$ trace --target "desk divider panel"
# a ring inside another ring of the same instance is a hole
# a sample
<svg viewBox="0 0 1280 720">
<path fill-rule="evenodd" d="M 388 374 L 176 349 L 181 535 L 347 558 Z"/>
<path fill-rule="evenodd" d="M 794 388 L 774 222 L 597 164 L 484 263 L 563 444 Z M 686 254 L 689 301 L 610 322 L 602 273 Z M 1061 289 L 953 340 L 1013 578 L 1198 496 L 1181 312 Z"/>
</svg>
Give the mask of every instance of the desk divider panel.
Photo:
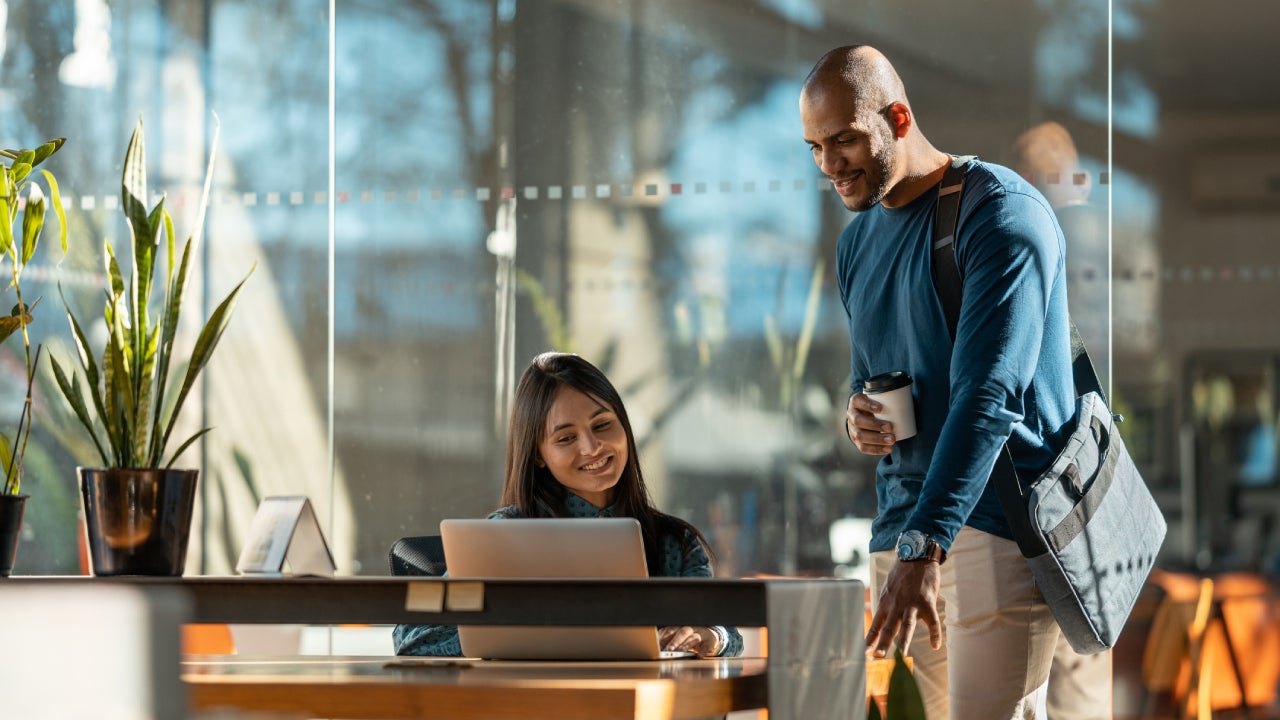
<svg viewBox="0 0 1280 720">
<path fill-rule="evenodd" d="M 860 583 L 854 582 L 856 592 L 850 592 L 845 583 L 816 582 L 771 582 L 766 587 L 767 600 L 769 720 L 808 720 L 814 718 L 838 718 L 861 717 L 866 707 L 866 665 L 863 624 L 865 596 Z"/>
<path fill-rule="evenodd" d="M 150 718 L 156 720 L 181 720 L 187 717 L 186 696 L 179 674 L 181 624 L 189 620 L 189 595 L 171 587 L 130 587 L 115 583 L 84 582 L 71 587 L 9 579 L 0 584 L 0 648 L 7 660 L 0 678 L 0 718 Z"/>
</svg>

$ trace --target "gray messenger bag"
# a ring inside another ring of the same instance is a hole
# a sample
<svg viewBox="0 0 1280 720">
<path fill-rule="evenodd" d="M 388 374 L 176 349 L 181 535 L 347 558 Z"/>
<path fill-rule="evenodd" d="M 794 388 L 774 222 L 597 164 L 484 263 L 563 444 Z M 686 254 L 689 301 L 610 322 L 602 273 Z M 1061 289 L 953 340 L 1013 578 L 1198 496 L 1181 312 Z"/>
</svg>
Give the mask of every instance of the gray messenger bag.
<svg viewBox="0 0 1280 720">
<path fill-rule="evenodd" d="M 1051 611 L 1072 648 L 1079 654 L 1094 654 L 1113 647 L 1152 568 L 1166 533 L 1166 522 L 1125 447 L 1117 427 L 1120 418 L 1110 411 L 1083 342 L 1072 324 L 1073 373 L 1077 397 L 1072 433 L 1051 466 L 1022 489 L 1007 444 L 1000 453 L 991 477 L 1016 540 Z M 954 341 L 961 301 L 961 282 L 954 256 L 954 237 L 967 158 L 957 158 L 946 171 L 939 192 L 933 253 L 933 278 Z"/>
</svg>

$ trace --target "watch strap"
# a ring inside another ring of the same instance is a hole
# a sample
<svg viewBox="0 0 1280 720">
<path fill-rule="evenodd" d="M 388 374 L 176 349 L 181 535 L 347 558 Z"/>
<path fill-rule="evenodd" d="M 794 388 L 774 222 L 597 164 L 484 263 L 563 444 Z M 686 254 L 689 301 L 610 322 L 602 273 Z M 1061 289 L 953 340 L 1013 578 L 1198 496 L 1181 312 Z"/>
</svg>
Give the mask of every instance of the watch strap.
<svg viewBox="0 0 1280 720">
<path fill-rule="evenodd" d="M 925 543 L 923 554 L 919 557 L 903 559 L 902 562 L 913 562 L 932 561 L 941 564 L 946 561 L 947 553 L 935 540 L 927 539 Z"/>
<path fill-rule="evenodd" d="M 935 540 L 926 541 L 924 556 L 920 559 L 928 561 L 935 561 L 941 564 L 945 562 L 947 555 L 946 551 Z"/>
</svg>

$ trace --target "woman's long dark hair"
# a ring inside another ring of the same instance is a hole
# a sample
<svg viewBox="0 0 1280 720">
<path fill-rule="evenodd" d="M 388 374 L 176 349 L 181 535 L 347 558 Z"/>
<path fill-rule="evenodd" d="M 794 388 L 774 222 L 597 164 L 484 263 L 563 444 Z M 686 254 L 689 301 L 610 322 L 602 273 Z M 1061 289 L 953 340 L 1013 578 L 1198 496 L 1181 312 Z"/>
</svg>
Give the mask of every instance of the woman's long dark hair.
<svg viewBox="0 0 1280 720">
<path fill-rule="evenodd" d="M 628 459 L 614 492 L 615 516 L 634 518 L 640 522 L 650 576 L 660 575 L 662 551 L 658 538 L 671 532 L 682 540 L 692 537 L 712 556 L 708 541 L 697 528 L 682 519 L 660 512 L 654 507 L 643 479 L 634 436 L 622 399 L 606 375 L 591 363 L 575 354 L 548 352 L 537 356 L 521 376 L 515 392 L 507 445 L 505 481 L 502 497 L 502 506 L 514 506 L 524 518 L 564 517 L 567 489 L 557 481 L 548 468 L 537 464 L 539 442 L 546 430 L 547 419 L 558 389 L 567 387 L 580 391 L 606 406 L 616 415 L 626 434 Z"/>
</svg>

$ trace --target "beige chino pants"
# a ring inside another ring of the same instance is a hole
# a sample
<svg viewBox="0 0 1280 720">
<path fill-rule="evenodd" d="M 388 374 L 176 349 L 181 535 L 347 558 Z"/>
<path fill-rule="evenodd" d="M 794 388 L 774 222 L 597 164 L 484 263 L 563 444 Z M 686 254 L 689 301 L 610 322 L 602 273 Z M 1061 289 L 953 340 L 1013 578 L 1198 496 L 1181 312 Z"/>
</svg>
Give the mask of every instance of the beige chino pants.
<svg viewBox="0 0 1280 720">
<path fill-rule="evenodd" d="M 1112 660 L 1110 650 L 1090 655 L 1080 655 L 1073 650 L 1065 637 L 1061 637 L 1056 646 L 1047 695 L 1047 720 L 1110 720 L 1112 716 Z"/>
<path fill-rule="evenodd" d="M 1061 633 L 1033 580 L 1030 570 L 1015 543 L 965 526 L 956 537 L 942 569 L 938 611 L 943 622 L 943 645 L 937 652 L 930 647 L 928 630 L 921 621 L 908 650 L 929 720 L 1045 719 L 1050 670 Z M 1110 667 L 1108 659 L 1104 681 L 1108 689 L 1105 698 L 1059 699 L 1081 711 L 1080 717 L 1110 718 Z M 897 555 L 891 551 L 872 553 L 872 610 Z M 1080 708 L 1082 702 L 1106 707 Z"/>
</svg>

